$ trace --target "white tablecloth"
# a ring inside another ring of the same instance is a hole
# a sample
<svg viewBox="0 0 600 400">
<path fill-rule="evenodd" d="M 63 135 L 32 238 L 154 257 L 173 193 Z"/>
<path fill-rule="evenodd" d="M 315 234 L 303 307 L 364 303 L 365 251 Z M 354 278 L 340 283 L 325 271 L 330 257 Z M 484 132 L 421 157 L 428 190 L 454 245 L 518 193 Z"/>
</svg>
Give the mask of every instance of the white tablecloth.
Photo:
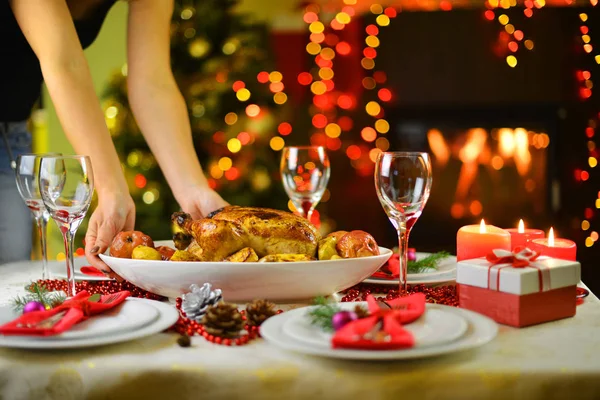
<svg viewBox="0 0 600 400">
<path fill-rule="evenodd" d="M 192 339 L 192 348 L 181 348 L 176 343 L 178 335 L 165 333 L 121 344 L 75 351 L 40 351 L 0 350 L 0 400 L 33 399 L 199 399 L 302 399 L 315 398 L 338 399 L 546 399 L 600 399 L 600 301 L 592 294 L 579 306 L 576 317 L 522 329 L 501 326 L 498 338 L 478 349 L 441 357 L 407 362 L 361 362 L 329 360 L 282 351 L 260 340 L 243 347 L 229 347 L 214 345 L 198 337 Z M 6 304 L 11 297 L 22 292 L 23 285 L 39 276 L 39 266 L 32 263 L 0 265 L 0 304 Z"/>
</svg>

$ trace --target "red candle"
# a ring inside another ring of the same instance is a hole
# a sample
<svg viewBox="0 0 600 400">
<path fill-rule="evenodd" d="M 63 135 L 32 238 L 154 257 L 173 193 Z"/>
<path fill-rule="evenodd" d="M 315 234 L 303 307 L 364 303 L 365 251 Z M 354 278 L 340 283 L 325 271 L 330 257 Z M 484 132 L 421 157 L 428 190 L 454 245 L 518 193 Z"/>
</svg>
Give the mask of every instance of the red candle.
<svg viewBox="0 0 600 400">
<path fill-rule="evenodd" d="M 542 239 L 535 239 L 531 241 L 531 249 L 540 253 L 541 255 L 560 259 L 576 261 L 576 243 L 568 239 L 556 238 L 555 240 L 553 228 L 550 228 L 548 238 Z"/>
<path fill-rule="evenodd" d="M 517 247 L 525 247 L 530 246 L 529 242 L 534 239 L 542 238 L 546 237 L 544 231 L 537 229 L 525 229 L 523 220 L 521 219 L 519 222 L 517 230 L 513 228 L 509 229 L 505 229 L 511 234 L 511 248 L 514 249 Z"/>
<path fill-rule="evenodd" d="M 461 227 L 457 234 L 457 261 L 469 259 L 484 257 L 490 253 L 495 249 L 511 250 L 511 236 L 507 231 L 497 227 L 485 224 L 483 219 L 479 225 L 469 225 Z"/>
</svg>

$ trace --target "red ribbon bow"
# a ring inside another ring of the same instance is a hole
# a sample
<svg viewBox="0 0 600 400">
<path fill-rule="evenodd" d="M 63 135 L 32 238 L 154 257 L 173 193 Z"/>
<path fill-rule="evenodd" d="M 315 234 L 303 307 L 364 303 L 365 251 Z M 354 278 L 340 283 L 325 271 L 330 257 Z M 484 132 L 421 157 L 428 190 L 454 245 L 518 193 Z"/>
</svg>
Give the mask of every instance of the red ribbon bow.
<svg viewBox="0 0 600 400">
<path fill-rule="evenodd" d="M 517 268 L 523 268 L 528 266 L 541 255 L 537 252 L 525 247 L 516 247 L 512 252 L 501 249 L 496 249 L 494 250 L 486 256 L 487 261 L 491 263 L 491 265 L 504 264 L 512 264 L 512 267 Z"/>
<path fill-rule="evenodd" d="M 412 333 L 404 329 L 401 325 L 410 323 L 419 318 L 425 312 L 425 295 L 421 293 L 416 293 L 409 296 L 390 301 L 383 308 L 372 295 L 367 296 L 368 307 L 371 315 L 368 317 L 353 321 L 347 324 L 332 337 L 332 344 L 334 348 L 347 348 L 373 350 L 383 350 L 413 347 L 415 342 Z"/>
</svg>

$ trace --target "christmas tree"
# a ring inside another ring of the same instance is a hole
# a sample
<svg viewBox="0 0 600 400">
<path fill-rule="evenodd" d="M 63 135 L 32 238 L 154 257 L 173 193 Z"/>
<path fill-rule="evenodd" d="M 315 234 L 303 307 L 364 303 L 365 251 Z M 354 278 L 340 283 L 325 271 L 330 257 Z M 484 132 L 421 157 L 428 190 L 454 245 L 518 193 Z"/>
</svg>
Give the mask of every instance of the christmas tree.
<svg viewBox="0 0 600 400">
<path fill-rule="evenodd" d="M 187 103 L 196 151 L 211 185 L 232 205 L 256 205 L 281 209 L 287 208 L 287 198 L 280 183 L 279 170 L 279 151 L 284 145 L 284 139 L 276 133 L 289 134 L 290 125 L 285 122 L 287 96 L 284 91 L 281 73 L 273 70 L 268 43 L 268 32 L 266 26 L 250 22 L 249 17 L 233 13 L 234 0 L 177 0 L 171 24 L 171 59 L 174 76 Z M 125 65 L 113 78 L 102 99 L 106 120 L 122 162 L 124 171 L 137 209 L 136 228 L 155 238 L 167 238 L 171 236 L 169 216 L 179 208 L 156 162 L 136 124 L 128 102 L 126 83 L 127 69 Z"/>
</svg>

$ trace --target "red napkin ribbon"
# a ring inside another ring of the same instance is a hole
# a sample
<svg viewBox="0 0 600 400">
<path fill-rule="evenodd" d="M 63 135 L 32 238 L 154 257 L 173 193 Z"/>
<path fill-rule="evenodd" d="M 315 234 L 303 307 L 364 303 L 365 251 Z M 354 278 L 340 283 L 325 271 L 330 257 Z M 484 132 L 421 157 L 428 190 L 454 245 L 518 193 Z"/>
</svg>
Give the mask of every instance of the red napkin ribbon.
<svg viewBox="0 0 600 400">
<path fill-rule="evenodd" d="M 91 295 L 86 291 L 82 291 L 72 298 L 66 301 L 61 305 L 52 309 L 44 311 L 37 311 L 24 314 L 15 320 L 0 326 L 0 334 L 9 335 L 23 335 L 46 336 L 56 335 L 66 331 L 76 324 L 96 315 L 111 309 L 119 305 L 130 295 L 130 291 L 122 291 L 114 294 L 104 295 L 100 296 L 99 301 L 89 301 Z"/>
<path fill-rule="evenodd" d="M 521 268 L 530 267 L 538 270 L 539 288 L 539 292 L 550 290 L 550 273 L 548 267 L 540 263 L 534 263 L 541 254 L 526 247 L 516 247 L 512 252 L 507 250 L 499 249 L 494 250 L 485 257 L 490 264 L 488 268 L 488 289 L 500 291 L 500 271 L 505 268 Z"/>
<path fill-rule="evenodd" d="M 81 273 L 85 275 L 91 276 L 104 277 L 106 276 L 102 271 L 92 266 L 82 266 L 80 269 Z"/>
<path fill-rule="evenodd" d="M 380 305 L 371 294 L 367 297 L 368 307 L 371 316 L 350 322 L 336 332 L 332 339 L 332 348 L 345 348 L 371 350 L 386 350 L 408 348 L 414 346 L 415 341 L 411 332 L 404 329 L 402 325 L 411 323 L 420 317 L 425 311 L 425 295 L 421 293 L 416 293 L 409 296 L 393 300 L 388 302 L 389 307 Z"/>
</svg>

